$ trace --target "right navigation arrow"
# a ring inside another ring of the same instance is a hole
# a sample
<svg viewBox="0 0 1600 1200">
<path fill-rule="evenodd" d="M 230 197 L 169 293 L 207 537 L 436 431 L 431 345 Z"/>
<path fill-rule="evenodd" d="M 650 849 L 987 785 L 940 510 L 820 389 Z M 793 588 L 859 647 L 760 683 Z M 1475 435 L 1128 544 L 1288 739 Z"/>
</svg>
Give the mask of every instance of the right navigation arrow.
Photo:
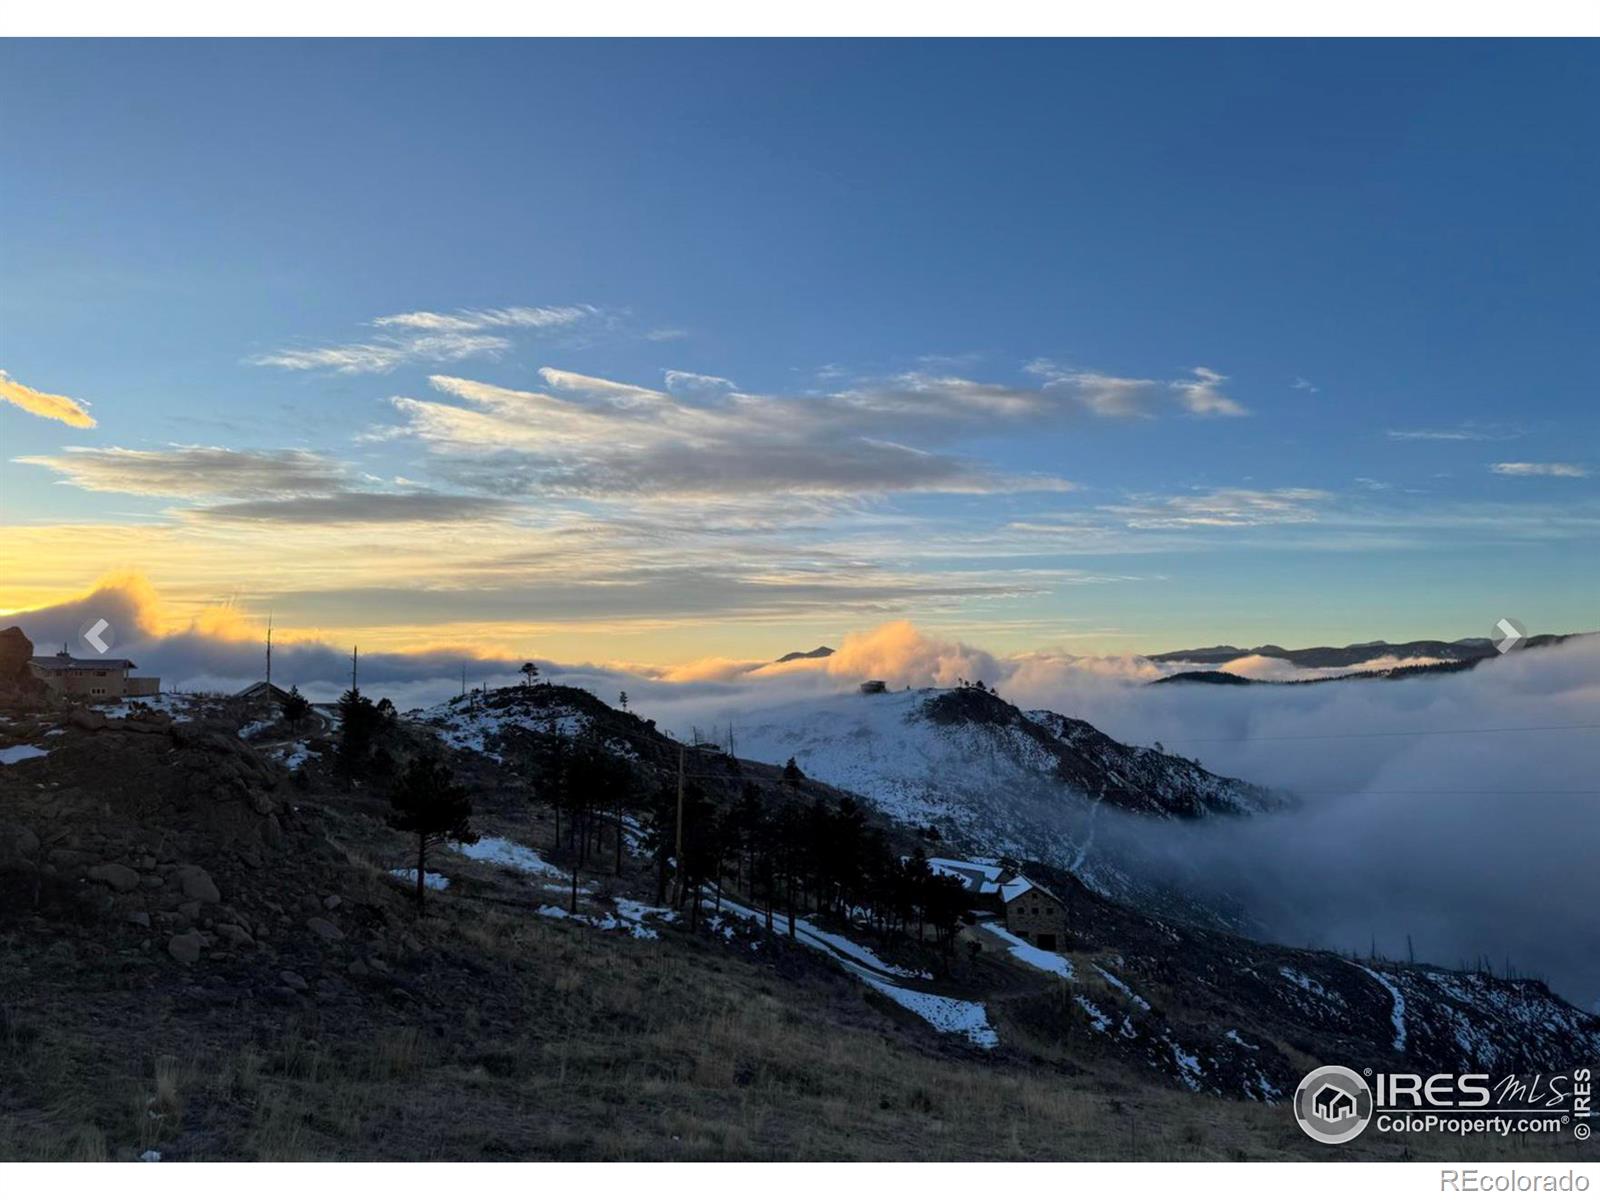
<svg viewBox="0 0 1600 1200">
<path fill-rule="evenodd" d="M 1496 631 L 1503 635 L 1501 640 L 1497 640 L 1495 644 L 1498 652 L 1504 654 L 1515 648 L 1527 636 L 1519 624 L 1508 618 L 1500 618 L 1497 622 L 1495 627 Z"/>
</svg>

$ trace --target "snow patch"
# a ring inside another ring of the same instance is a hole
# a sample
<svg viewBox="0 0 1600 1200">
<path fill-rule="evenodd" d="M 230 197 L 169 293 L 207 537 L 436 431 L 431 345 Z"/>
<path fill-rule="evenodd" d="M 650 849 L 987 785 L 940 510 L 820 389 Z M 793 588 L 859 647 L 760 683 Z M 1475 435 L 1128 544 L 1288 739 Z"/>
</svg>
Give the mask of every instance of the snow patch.
<svg viewBox="0 0 1600 1200">
<path fill-rule="evenodd" d="M 1007 951 L 1013 957 L 1039 970 L 1054 974 L 1065 980 L 1074 979 L 1074 969 L 1072 963 L 1062 955 L 1039 949 L 997 923 L 984 922 L 980 927 L 1007 943 Z"/>
<path fill-rule="evenodd" d="M 1181 1080 L 1191 1091 L 1200 1091 L 1204 1082 L 1202 1066 L 1197 1055 L 1186 1051 L 1177 1043 L 1168 1038 L 1164 1038 L 1172 1053 L 1174 1062 Z"/>
<path fill-rule="evenodd" d="M 1111 1017 L 1086 997 L 1078 995 L 1073 997 L 1078 1006 L 1083 1009 L 1090 1019 L 1094 1032 L 1104 1034 L 1111 1028 Z"/>
<path fill-rule="evenodd" d="M 659 933 L 645 923 L 647 916 L 670 922 L 678 915 L 670 909 L 652 907 L 636 901 L 620 899 L 615 904 L 616 911 L 599 914 L 574 913 L 563 907 L 552 905 L 541 905 L 535 910 L 538 915 L 552 919 L 569 920 L 601 930 L 625 929 L 632 937 L 642 940 L 658 940 Z"/>
<path fill-rule="evenodd" d="M 407 719 L 431 728 L 442 741 L 453 749 L 474 751 L 497 762 L 504 762 L 503 756 L 489 747 L 508 729 L 519 729 L 535 733 L 572 739 L 584 734 L 591 726 L 590 717 L 563 704 L 536 707 L 517 696 L 508 703 L 490 704 L 458 697 L 441 704 L 407 713 Z"/>
<path fill-rule="evenodd" d="M 1396 1051 L 1405 1051 L 1407 1042 L 1407 1030 L 1405 1020 L 1406 1003 L 1399 989 L 1387 976 L 1360 964 L 1351 964 L 1356 966 L 1382 985 L 1392 998 L 1391 1021 L 1394 1030 L 1393 1047 Z"/>
<path fill-rule="evenodd" d="M 941 1032 L 961 1035 L 974 1045 L 987 1049 L 999 1045 L 998 1035 L 990 1023 L 986 1007 L 982 1003 L 957 999 L 903 987 L 886 977 L 884 968 L 901 978 L 927 978 L 926 974 L 884 964 L 881 968 L 869 965 L 867 959 L 880 963 L 876 956 L 843 938 L 819 930 L 809 922 L 797 918 L 795 926 L 797 940 L 826 955 L 842 968 L 878 992 L 920 1017 Z M 724 908 L 759 926 L 764 918 L 754 910 L 724 898 L 722 904 Z"/>
<path fill-rule="evenodd" d="M 8 765 L 36 758 L 46 757 L 49 753 L 48 749 L 30 745 L 19 745 L 0 749 L 0 764 Z"/>
<path fill-rule="evenodd" d="M 538 852 L 526 846 L 502 837 L 490 836 L 471 844 L 452 844 L 452 849 L 466 858 L 505 867 L 520 873 L 559 879 L 568 877 L 568 873 L 542 859 Z"/>
<path fill-rule="evenodd" d="M 428 871 L 424 873 L 424 888 L 429 890 L 442 891 L 449 887 L 450 883 L 449 878 L 439 873 Z M 389 871 L 390 875 L 407 883 L 414 887 L 417 875 L 416 868 L 396 868 Z"/>
<path fill-rule="evenodd" d="M 1109 984 L 1122 993 L 1133 1003 L 1148 1013 L 1151 1008 L 1150 1004 L 1134 991 L 1124 982 L 1103 967 L 1094 963 L 1094 968 Z"/>
</svg>

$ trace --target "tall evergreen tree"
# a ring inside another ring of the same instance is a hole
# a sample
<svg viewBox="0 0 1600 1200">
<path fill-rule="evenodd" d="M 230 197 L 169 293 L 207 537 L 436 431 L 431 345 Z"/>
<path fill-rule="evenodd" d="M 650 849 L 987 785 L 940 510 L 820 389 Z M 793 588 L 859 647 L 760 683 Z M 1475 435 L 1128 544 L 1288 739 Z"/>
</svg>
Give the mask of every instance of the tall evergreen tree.
<svg viewBox="0 0 1600 1200">
<path fill-rule="evenodd" d="M 280 715 L 293 731 L 298 731 L 311 712 L 311 705 L 299 691 L 297 686 L 293 686 L 280 703 Z"/>
<path fill-rule="evenodd" d="M 471 825 L 472 807 L 467 789 L 456 782 L 450 768 L 431 755 L 424 755 L 412 761 L 401 776 L 391 795 L 391 824 L 396 828 L 415 834 L 417 839 L 415 896 L 419 917 L 425 909 L 427 859 L 430 850 L 448 841 L 471 844 L 479 839 Z"/>
</svg>

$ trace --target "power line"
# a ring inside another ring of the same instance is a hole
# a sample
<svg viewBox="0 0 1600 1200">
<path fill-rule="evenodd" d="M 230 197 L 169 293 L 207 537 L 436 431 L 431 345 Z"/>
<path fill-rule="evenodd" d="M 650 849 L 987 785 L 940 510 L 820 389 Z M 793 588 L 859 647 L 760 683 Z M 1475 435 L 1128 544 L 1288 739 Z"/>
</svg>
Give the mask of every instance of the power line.
<svg viewBox="0 0 1600 1200">
<path fill-rule="evenodd" d="M 1324 795 L 1347 796 L 1416 795 L 1479 796 L 1591 796 L 1600 795 L 1600 789 L 1374 789 L 1343 790 L 1339 789 L 1305 789 L 1287 787 L 1279 789 L 1297 796 L 1319 796 Z"/>
<path fill-rule="evenodd" d="M 1243 737 L 1154 739 L 1166 744 L 1234 743 L 1243 742 L 1293 740 L 1334 740 L 1352 738 L 1409 737 L 1467 734 L 1472 735 L 1591 730 L 1600 729 L 1600 723 L 1489 728 L 1413 730 L 1283 735 L 1260 735 Z"/>
</svg>

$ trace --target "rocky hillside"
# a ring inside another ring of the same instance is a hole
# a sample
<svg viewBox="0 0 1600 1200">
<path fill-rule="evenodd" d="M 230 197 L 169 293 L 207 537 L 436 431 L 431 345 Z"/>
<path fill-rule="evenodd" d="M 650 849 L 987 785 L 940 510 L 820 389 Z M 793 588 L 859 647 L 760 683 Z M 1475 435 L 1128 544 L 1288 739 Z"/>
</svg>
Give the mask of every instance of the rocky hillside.
<svg viewBox="0 0 1600 1200">
<path fill-rule="evenodd" d="M 412 909 L 407 838 L 391 829 L 382 777 L 349 783 L 335 774 L 328 722 L 289 731 L 272 715 L 204 701 L 6 716 L 0 730 L 0 1158 L 25 1157 L 925 1157 L 929 1145 L 952 1157 L 1269 1157 L 1323 1155 L 1274 1104 L 1314 1061 L 1549 1070 L 1600 1058 L 1600 1024 L 1532 983 L 1268 946 L 1141 913 L 1046 863 L 1018 864 L 1066 900 L 1068 944 L 1056 955 L 1021 946 L 1000 927 L 975 917 L 949 961 L 920 939 L 800 912 L 793 937 L 730 882 L 694 930 L 682 912 L 652 906 L 653 869 L 630 817 L 620 863 L 609 852 L 579 869 L 573 908 L 574 857 L 541 800 L 542 764 L 583 738 L 658 782 L 672 779 L 681 754 L 716 799 L 729 802 L 749 779 L 776 781 L 778 766 L 686 749 L 637 718 L 568 688 L 513 689 L 424 711 L 389 726 L 380 753 L 395 762 L 439 748 L 472 790 L 480 843 L 441 849 L 430 863 L 428 914 Z M 1029 715 L 1023 731 L 1135 786 L 1160 764 L 1068 723 L 1049 729 Z M 1003 709 L 974 693 L 921 715 L 932 728 L 973 730 Z M 1460 1155 L 1459 1145 L 1370 1137 L 1338 1156 Z M 781 785 L 812 803 L 838 804 L 843 793 L 808 779 Z M 884 834 L 910 849 L 920 831 L 891 824 Z"/>
<path fill-rule="evenodd" d="M 1204 927 L 1157 919 L 1088 890 L 1068 873 L 1033 863 L 1026 870 L 1067 900 L 1080 993 L 1054 1004 L 1076 1022 L 1100 1052 L 1167 1077 L 1179 1086 L 1276 1101 L 1287 1094 L 1310 1063 L 1343 1062 L 1380 1069 L 1508 1073 L 1535 1070 L 1564 1071 L 1581 1063 L 1600 1062 L 1600 1018 L 1569 1005 L 1540 982 L 1410 963 L 1368 960 L 1265 944 Z M 1029 1011 L 1043 1020 L 1043 998 L 1034 999 Z"/>
</svg>

